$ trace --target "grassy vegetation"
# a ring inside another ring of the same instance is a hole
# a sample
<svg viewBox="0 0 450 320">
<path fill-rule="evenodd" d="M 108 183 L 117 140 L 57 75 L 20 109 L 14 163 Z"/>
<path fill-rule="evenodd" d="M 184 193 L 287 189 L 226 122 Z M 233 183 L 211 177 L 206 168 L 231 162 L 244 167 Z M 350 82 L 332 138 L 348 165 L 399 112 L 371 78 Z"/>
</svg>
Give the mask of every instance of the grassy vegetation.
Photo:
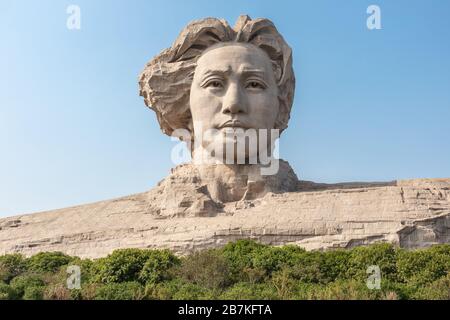
<svg viewBox="0 0 450 320">
<path fill-rule="evenodd" d="M 121 249 L 115 251 L 106 257 L 94 260 L 71 257 L 59 252 L 40 253 L 28 258 L 18 254 L 0 255 L 0 299 L 446 299 L 450 299 L 450 245 L 439 245 L 426 249 L 410 251 L 396 248 L 388 244 L 379 244 L 347 250 L 317 251 L 308 252 L 296 246 L 275 247 L 263 245 L 249 240 L 239 240 L 220 249 L 207 250 L 179 258 L 166 250 Z M 371 289 L 365 284 L 369 275 L 366 271 L 369 265 L 378 265 L 381 271 L 381 289 Z M 78 265 L 81 271 L 81 289 L 68 289 L 67 282 L 69 265 Z"/>
</svg>

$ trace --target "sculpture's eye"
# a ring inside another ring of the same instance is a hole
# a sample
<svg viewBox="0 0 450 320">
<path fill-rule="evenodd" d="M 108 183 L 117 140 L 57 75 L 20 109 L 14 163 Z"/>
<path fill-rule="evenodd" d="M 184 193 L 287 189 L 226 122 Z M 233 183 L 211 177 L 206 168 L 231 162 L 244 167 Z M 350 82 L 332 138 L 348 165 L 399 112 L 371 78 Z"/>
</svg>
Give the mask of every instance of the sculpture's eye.
<svg viewBox="0 0 450 320">
<path fill-rule="evenodd" d="M 264 90 L 266 87 L 263 83 L 259 81 L 251 80 L 252 81 L 248 81 L 246 85 L 246 88 L 260 90 Z"/>
<path fill-rule="evenodd" d="M 223 84 L 222 81 L 218 80 L 211 80 L 206 83 L 205 87 L 210 87 L 216 89 L 223 88 Z"/>
</svg>

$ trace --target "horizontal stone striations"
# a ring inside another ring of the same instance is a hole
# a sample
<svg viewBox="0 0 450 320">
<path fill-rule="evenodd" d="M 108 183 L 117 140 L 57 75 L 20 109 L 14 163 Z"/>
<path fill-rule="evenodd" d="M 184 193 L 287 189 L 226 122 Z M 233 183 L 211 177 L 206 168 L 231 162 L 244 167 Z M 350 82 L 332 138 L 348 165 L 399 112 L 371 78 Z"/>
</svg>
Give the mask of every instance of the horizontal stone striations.
<svg viewBox="0 0 450 320">
<path fill-rule="evenodd" d="M 43 251 L 60 251 L 77 256 L 95 258 L 104 256 L 118 248 L 168 248 L 180 254 L 185 254 L 195 250 L 224 246 L 227 242 L 247 238 L 274 245 L 295 244 L 310 250 L 315 249 L 346 248 L 378 242 L 387 242 L 407 248 L 427 247 L 433 244 L 450 242 L 450 179 L 417 179 L 385 183 L 315 184 L 311 182 L 300 182 L 299 191 L 276 194 L 270 192 L 260 199 L 224 203 L 219 207 L 213 207 L 217 214 L 210 216 L 162 216 L 155 211 L 164 204 L 152 202 L 156 190 L 117 199 L 63 209 L 0 219 L 0 254 L 18 252 L 28 255 Z"/>
</svg>

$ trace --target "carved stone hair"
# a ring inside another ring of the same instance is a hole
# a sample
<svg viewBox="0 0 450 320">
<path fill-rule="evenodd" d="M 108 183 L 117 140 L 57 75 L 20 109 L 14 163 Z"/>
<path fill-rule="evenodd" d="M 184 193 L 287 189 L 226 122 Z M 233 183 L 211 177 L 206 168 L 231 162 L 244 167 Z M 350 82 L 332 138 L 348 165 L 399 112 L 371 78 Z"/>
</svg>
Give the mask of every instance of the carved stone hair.
<svg viewBox="0 0 450 320">
<path fill-rule="evenodd" d="M 140 95 L 144 97 L 145 104 L 150 108 L 155 111 L 162 131 L 169 136 L 176 129 L 182 128 L 191 129 L 192 118 L 189 105 L 190 89 L 198 59 L 208 47 L 221 42 L 239 42 L 252 44 L 266 52 L 272 62 L 278 87 L 280 107 L 275 126 L 281 133 L 287 126 L 293 101 L 295 86 L 295 79 L 292 64 L 292 51 L 271 21 L 267 19 L 251 19 L 247 16 L 240 16 L 234 28 L 231 28 L 224 19 L 207 18 L 191 22 L 185 27 L 171 47 L 164 50 L 147 64 L 139 78 Z"/>
</svg>

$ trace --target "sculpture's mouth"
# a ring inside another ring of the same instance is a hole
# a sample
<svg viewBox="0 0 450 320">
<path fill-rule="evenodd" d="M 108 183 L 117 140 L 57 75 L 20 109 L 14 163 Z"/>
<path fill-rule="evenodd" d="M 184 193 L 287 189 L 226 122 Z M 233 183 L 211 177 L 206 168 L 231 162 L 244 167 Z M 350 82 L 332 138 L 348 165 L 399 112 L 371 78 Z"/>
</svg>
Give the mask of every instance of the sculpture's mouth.
<svg viewBox="0 0 450 320">
<path fill-rule="evenodd" d="M 241 129 L 248 129 L 251 127 L 246 124 L 238 120 L 229 120 L 219 126 L 218 129 L 228 128 Z"/>
</svg>

